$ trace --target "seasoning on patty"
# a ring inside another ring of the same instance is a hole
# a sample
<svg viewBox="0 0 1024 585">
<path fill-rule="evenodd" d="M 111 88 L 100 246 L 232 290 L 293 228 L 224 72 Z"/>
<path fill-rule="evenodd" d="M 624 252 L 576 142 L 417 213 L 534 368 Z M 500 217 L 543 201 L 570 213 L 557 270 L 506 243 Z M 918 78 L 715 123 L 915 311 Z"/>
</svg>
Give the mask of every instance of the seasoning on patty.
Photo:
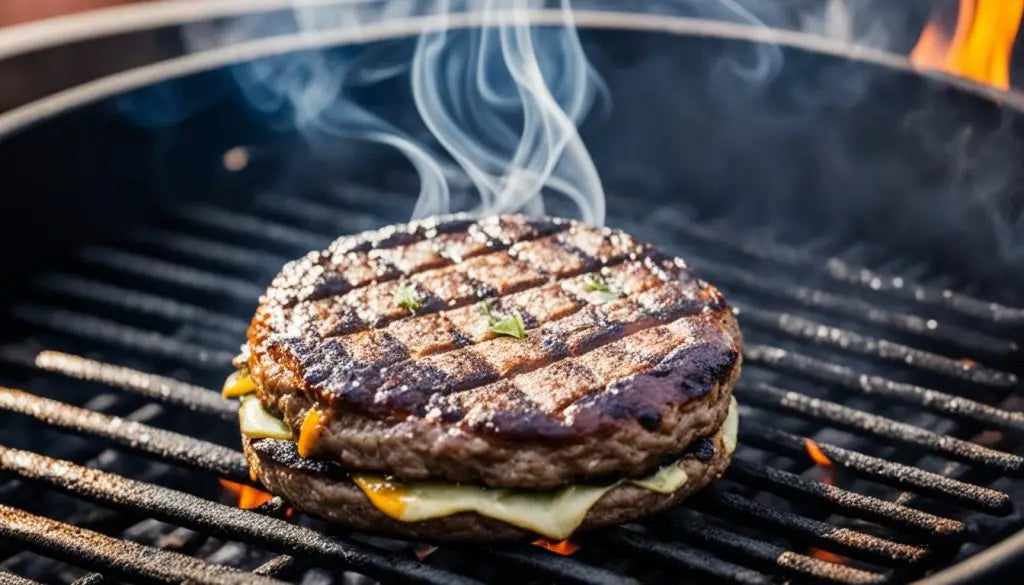
<svg viewBox="0 0 1024 585">
<path fill-rule="evenodd" d="M 627 233 L 566 220 L 508 215 L 476 220 L 460 217 L 428 220 L 338 239 L 331 247 L 287 264 L 271 284 L 250 326 L 244 364 L 225 386 L 225 396 L 243 395 L 243 445 L 254 474 L 266 487 L 306 513 L 360 529 L 430 540 L 494 540 L 539 535 L 561 540 L 577 529 L 626 521 L 669 506 L 705 486 L 726 468 L 736 443 L 736 407 L 731 394 L 740 369 L 740 335 L 732 313 L 717 289 L 694 276 L 681 260 L 667 257 Z"/>
</svg>

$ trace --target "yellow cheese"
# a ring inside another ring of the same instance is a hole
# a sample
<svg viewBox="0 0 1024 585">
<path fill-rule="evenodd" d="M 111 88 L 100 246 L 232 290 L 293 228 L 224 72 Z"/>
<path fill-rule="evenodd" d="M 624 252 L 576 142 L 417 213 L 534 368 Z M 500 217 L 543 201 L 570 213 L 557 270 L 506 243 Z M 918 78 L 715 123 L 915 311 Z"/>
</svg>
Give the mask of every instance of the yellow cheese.
<svg viewBox="0 0 1024 585">
<path fill-rule="evenodd" d="M 662 494 L 670 494 L 680 489 L 688 480 L 685 469 L 677 462 L 663 467 L 648 477 L 621 481 L 602 486 L 572 485 L 551 492 L 531 492 L 488 488 L 480 486 L 439 483 L 419 483 L 405 484 L 372 475 L 354 475 L 353 479 L 375 507 L 388 516 L 400 521 L 414 522 L 470 511 L 529 530 L 553 540 L 564 540 L 577 529 L 592 506 L 610 490 L 626 482 Z M 291 439 L 293 435 L 286 424 L 266 411 L 254 395 L 244 395 L 239 413 L 242 433 L 251 438 Z M 733 397 L 726 419 L 718 436 L 726 451 L 731 454 L 736 447 L 738 426 L 738 405 Z M 319 411 L 311 410 L 303 421 L 298 446 L 301 455 L 309 451 L 311 443 L 319 432 L 322 420 Z"/>
<path fill-rule="evenodd" d="M 630 480 L 630 483 L 656 493 L 667 494 L 675 492 L 688 481 L 688 477 L 683 467 L 677 462 L 661 468 L 655 473 L 648 477 L 636 480 Z"/>
<path fill-rule="evenodd" d="M 402 484 L 388 481 L 377 477 L 360 475 L 353 478 L 375 506 L 390 517 L 407 522 L 415 522 L 470 511 L 530 530 L 548 538 L 559 540 L 566 538 L 579 526 L 587 512 L 603 495 L 618 484 L 602 486 L 573 485 L 551 492 L 523 492 L 466 485 L 435 483 Z"/>
<path fill-rule="evenodd" d="M 727 454 L 731 455 L 736 449 L 738 438 L 738 427 L 739 421 L 738 404 L 735 397 L 731 397 L 729 410 L 721 432 L 723 444 Z"/>
<path fill-rule="evenodd" d="M 286 424 L 266 411 L 256 397 L 252 394 L 243 396 L 239 413 L 240 428 L 243 435 L 250 438 L 271 438 L 288 440 L 292 439 L 292 433 Z"/>
<path fill-rule="evenodd" d="M 246 395 L 255 392 L 257 388 L 247 370 L 238 370 L 229 375 L 224 384 L 222 390 L 222 396 L 226 398 L 231 398 Z"/>
<path fill-rule="evenodd" d="M 479 486 L 437 483 L 421 483 L 405 484 L 370 475 L 355 475 L 354 480 L 376 507 L 391 518 L 407 522 L 414 522 L 470 511 L 533 531 L 549 539 L 564 540 L 577 529 L 592 506 L 609 491 L 625 482 L 621 481 L 604 486 L 572 485 L 552 492 L 529 492 L 487 488 Z M 689 480 L 685 471 L 678 462 L 665 466 L 646 478 L 625 481 L 639 487 L 663 494 L 670 494 L 680 489 Z M 723 446 L 730 455 L 736 447 L 738 425 L 738 404 L 732 399 L 727 417 L 719 434 Z"/>
<path fill-rule="evenodd" d="M 309 457 L 314 454 L 315 448 L 322 429 L 322 416 L 320 412 L 312 407 L 306 414 L 301 425 L 297 447 L 298 454 L 302 457 Z"/>
</svg>

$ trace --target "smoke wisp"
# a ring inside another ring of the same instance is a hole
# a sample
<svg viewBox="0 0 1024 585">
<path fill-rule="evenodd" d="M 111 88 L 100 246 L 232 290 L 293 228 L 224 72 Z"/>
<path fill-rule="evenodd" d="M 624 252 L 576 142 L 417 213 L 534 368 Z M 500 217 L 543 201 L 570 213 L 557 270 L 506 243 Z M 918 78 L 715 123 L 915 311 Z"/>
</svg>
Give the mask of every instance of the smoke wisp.
<svg viewBox="0 0 1024 585">
<path fill-rule="evenodd" d="M 361 139 L 393 147 L 408 159 L 420 179 L 420 192 L 412 214 L 414 219 L 452 211 L 450 192 L 460 176 L 467 177 L 478 195 L 477 215 L 519 211 L 544 213 L 544 197 L 557 196 L 570 199 L 580 219 L 599 225 L 604 222 L 605 206 L 601 180 L 577 129 L 591 108 L 602 82 L 587 60 L 573 24 L 571 0 L 556 0 L 555 5 L 531 0 L 442 0 L 428 3 L 384 2 L 309 3 L 295 0 L 289 23 L 278 15 L 245 17 L 225 28 L 193 26 L 189 36 L 194 48 L 280 34 L 316 35 L 329 31 L 389 19 L 431 16 L 433 25 L 420 33 L 412 53 L 386 50 L 311 50 L 281 55 L 238 65 L 233 71 L 251 104 L 264 112 L 291 110 L 295 125 L 316 147 L 317 141 L 335 138 Z M 429 140 L 414 128 L 405 128 L 374 111 L 375 104 L 361 102 L 354 90 L 397 79 L 407 81 L 414 104 L 409 105 L 429 132 Z M 540 27 L 531 21 L 531 11 L 543 8 L 561 17 Z"/>
</svg>

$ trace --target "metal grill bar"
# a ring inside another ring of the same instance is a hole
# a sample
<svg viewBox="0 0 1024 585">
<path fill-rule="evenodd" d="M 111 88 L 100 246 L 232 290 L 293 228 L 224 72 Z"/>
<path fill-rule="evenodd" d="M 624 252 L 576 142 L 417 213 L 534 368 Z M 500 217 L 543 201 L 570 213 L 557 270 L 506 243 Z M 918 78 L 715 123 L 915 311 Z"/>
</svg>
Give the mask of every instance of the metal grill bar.
<svg viewBox="0 0 1024 585">
<path fill-rule="evenodd" d="M 962 522 L 930 514 L 892 502 L 864 495 L 808 479 L 792 473 L 742 459 L 734 459 L 726 473 L 726 477 L 752 487 L 756 487 L 793 501 L 813 502 L 831 507 L 846 515 L 900 528 L 906 531 L 943 538 L 952 538 L 962 536 L 967 528 Z"/>
<path fill-rule="evenodd" d="M 655 214 L 651 219 L 671 232 L 675 231 L 702 243 L 727 248 L 753 258 L 799 269 L 814 269 L 842 284 L 855 286 L 868 291 L 887 293 L 913 302 L 934 305 L 957 312 L 969 317 L 1012 326 L 1024 324 L 1024 309 L 1003 305 L 946 289 L 939 289 L 914 283 L 900 277 L 884 275 L 863 267 L 853 266 L 838 258 L 832 257 L 822 261 L 803 250 L 777 243 L 747 241 L 735 239 L 729 235 L 736 230 L 720 229 L 695 222 L 678 212 Z"/>
<path fill-rule="evenodd" d="M 36 352 L 14 347 L 0 348 L 0 360 L 76 379 L 105 384 L 166 403 L 184 407 L 191 411 L 218 416 L 227 420 L 237 419 L 237 405 L 223 399 L 217 392 L 170 378 L 144 372 L 131 368 L 105 363 L 63 352 L 48 350 Z"/>
<path fill-rule="evenodd" d="M 43 585 L 35 581 L 4 571 L 0 570 L 0 585 Z"/>
<path fill-rule="evenodd" d="M 61 274 L 47 274 L 33 282 L 33 287 L 44 292 L 73 298 L 135 312 L 144 315 L 152 315 L 174 322 L 186 322 L 200 324 L 239 336 L 243 335 L 248 326 L 247 322 L 193 305 L 180 302 L 169 298 L 120 287 L 92 280 Z"/>
<path fill-rule="evenodd" d="M 295 559 L 288 555 L 279 555 L 272 558 L 253 570 L 253 574 L 271 577 L 278 575 L 292 567 L 295 563 Z"/>
<path fill-rule="evenodd" d="M 868 413 L 836 403 L 760 383 L 749 385 L 741 385 L 738 391 L 744 404 L 778 408 L 811 421 L 826 421 L 835 427 L 896 441 L 924 448 L 952 459 L 1013 474 L 1020 474 L 1024 468 L 1024 457 L 996 450 L 954 437 L 940 434 L 906 423 Z"/>
<path fill-rule="evenodd" d="M 31 304 L 19 304 L 14 307 L 12 312 L 15 318 L 33 325 L 95 342 L 101 342 L 122 347 L 129 350 L 146 352 L 159 357 L 179 360 L 194 366 L 210 369 L 222 369 L 224 364 L 230 362 L 233 357 L 231 353 L 209 348 L 203 348 L 152 332 L 131 327 L 78 312 L 52 308 L 45 308 Z"/>
<path fill-rule="evenodd" d="M 330 243 L 331 238 L 313 235 L 307 231 L 295 229 L 282 224 L 257 218 L 251 215 L 226 210 L 208 205 L 202 204 L 188 206 L 174 212 L 175 216 L 191 223 L 210 228 L 219 233 L 233 234 L 265 241 L 274 249 L 280 250 L 282 245 L 303 252 L 324 248 Z"/>
<path fill-rule="evenodd" d="M 839 348 L 854 353 L 897 363 L 902 365 L 961 379 L 971 383 L 1009 389 L 1019 381 L 1014 374 L 996 370 L 973 363 L 957 360 L 887 340 L 870 337 L 848 330 L 830 326 L 785 313 L 764 310 L 745 304 L 740 305 L 733 303 L 739 310 L 741 324 L 752 324 L 794 337 L 820 344 Z"/>
<path fill-rule="evenodd" d="M 1012 429 L 1018 432 L 1024 432 L 1024 413 L 1007 411 L 972 400 L 916 385 L 892 380 L 879 376 L 858 373 L 852 368 L 775 347 L 747 343 L 744 348 L 744 358 L 754 364 L 765 365 L 799 374 L 818 381 L 835 384 L 860 392 L 898 400 L 927 408 L 933 411 L 998 427 Z"/>
<path fill-rule="evenodd" d="M 800 304 L 807 307 L 865 321 L 871 324 L 913 334 L 930 341 L 953 345 L 973 351 L 996 355 L 1011 355 L 1021 349 L 1016 342 L 936 320 L 890 310 L 859 299 L 798 285 L 780 278 L 748 272 L 687 254 L 686 260 L 694 265 L 700 275 L 718 284 L 763 297 L 769 296 Z"/>
<path fill-rule="evenodd" d="M 0 409 L 28 416 L 49 425 L 102 438 L 133 449 L 141 451 L 167 461 L 179 463 L 193 468 L 212 472 L 236 481 L 248 481 L 248 463 L 240 452 L 184 435 L 86 409 L 80 408 L 13 389 L 0 386 Z"/>
<path fill-rule="evenodd" d="M 104 437 L 137 450 L 192 467 L 223 474 L 236 480 L 245 481 L 247 469 L 244 459 L 239 452 L 204 442 L 194 438 L 136 423 L 121 425 L 116 418 L 41 398 L 19 391 L 0 388 L 0 408 L 33 416 L 47 423 Z M 886 555 L 886 558 L 917 558 L 921 554 L 913 549 L 850 531 L 833 533 L 831 537 L 848 548 L 854 548 L 854 542 L 858 542 L 862 551 L 869 556 Z M 803 522 L 790 522 L 792 528 L 806 531 L 813 521 L 802 519 Z M 531 564 L 553 564 L 541 557 Z M 562 569 L 557 563 L 548 570 Z M 822 532 L 817 535 L 821 537 L 826 534 Z M 782 518 L 776 514 L 773 519 Z M 144 442 L 139 437 L 147 437 Z M 573 575 L 560 575 L 569 578 Z"/>
<path fill-rule="evenodd" d="M 333 236 L 343 231 L 361 231 L 378 228 L 383 225 L 379 216 L 347 209 L 343 215 L 344 225 L 337 221 L 333 221 L 329 218 L 339 218 L 337 207 L 304 199 L 294 198 L 285 198 L 271 196 L 259 198 L 257 205 L 259 209 L 279 218 L 283 218 L 303 227 L 299 231 L 308 232 L 310 226 L 322 226 L 320 232 Z"/>
<path fill-rule="evenodd" d="M 817 445 L 833 464 L 853 472 L 859 476 L 884 484 L 925 494 L 989 513 L 1005 515 L 1012 511 L 1012 502 L 1007 494 L 953 479 L 914 467 L 893 462 L 852 451 L 827 443 L 816 442 Z M 806 438 L 765 426 L 753 421 L 746 421 L 740 432 L 744 442 L 800 457 L 806 457 Z"/>
<path fill-rule="evenodd" d="M 632 578 L 594 566 L 584 564 L 571 558 L 545 552 L 533 547 L 506 545 L 501 547 L 493 546 L 484 549 L 485 554 L 496 559 L 514 564 L 538 574 L 548 575 L 559 579 L 559 582 L 593 585 L 638 585 L 639 582 Z"/>
<path fill-rule="evenodd" d="M 895 542 L 855 530 L 835 526 L 785 511 L 768 508 L 741 496 L 713 489 L 698 499 L 703 504 L 709 504 L 714 511 L 745 523 L 753 522 L 777 532 L 853 557 L 889 565 L 909 565 L 921 562 L 929 555 L 925 548 Z"/>
<path fill-rule="evenodd" d="M 655 539 L 633 531 L 622 528 L 613 528 L 603 532 L 604 539 L 614 545 L 687 568 L 697 578 L 748 585 L 766 585 L 772 582 L 770 578 L 760 573 L 724 560 L 706 552 Z"/>
<path fill-rule="evenodd" d="M 32 453 L 0 446 L 0 469 L 77 496 L 230 539 L 261 545 L 274 550 L 331 564 L 339 564 L 375 577 L 400 577 L 438 585 L 476 584 L 471 579 L 424 565 L 399 556 L 377 553 L 356 544 L 338 540 L 301 526 L 246 510 L 230 507 L 179 491 L 135 480 Z"/>
<path fill-rule="evenodd" d="M 149 583 L 172 583 L 187 582 L 206 585 L 284 585 L 284 582 L 222 566 L 210 564 L 190 556 L 149 547 L 124 540 L 115 539 L 99 533 L 30 514 L 20 510 L 0 505 L 0 536 L 16 541 L 41 554 L 60 559 L 88 568 L 117 574 L 136 582 Z"/>
<path fill-rule="evenodd" d="M 667 523 L 670 528 L 669 534 L 677 536 L 686 542 L 708 547 L 727 556 L 738 556 L 774 569 L 781 569 L 785 573 L 798 577 L 845 584 L 874 584 L 886 582 L 887 578 L 885 574 L 872 572 L 851 567 L 827 562 L 794 552 L 777 545 L 747 537 L 734 532 L 725 530 L 706 521 L 687 520 L 669 515 Z"/>
<path fill-rule="evenodd" d="M 245 302 L 253 302 L 262 294 L 263 289 L 246 280 L 229 277 L 214 273 L 117 249 L 98 247 L 91 247 L 78 251 L 77 258 L 91 264 L 112 270 L 120 275 L 128 274 L 165 284 L 169 284 L 187 290 L 197 290 L 219 296 L 227 295 Z"/>
<path fill-rule="evenodd" d="M 178 256 L 185 256 L 235 271 L 263 273 L 281 266 L 288 258 L 267 252 L 225 243 L 215 240 L 168 230 L 148 228 L 127 234 L 129 241 L 149 248 Z"/>
</svg>

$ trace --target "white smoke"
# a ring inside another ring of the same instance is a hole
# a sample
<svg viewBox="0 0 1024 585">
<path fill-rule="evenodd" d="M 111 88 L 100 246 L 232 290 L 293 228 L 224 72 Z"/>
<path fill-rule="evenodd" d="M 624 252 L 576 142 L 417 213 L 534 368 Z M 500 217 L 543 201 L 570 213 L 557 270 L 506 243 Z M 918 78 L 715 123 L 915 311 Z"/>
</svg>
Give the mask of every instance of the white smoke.
<svg viewBox="0 0 1024 585">
<path fill-rule="evenodd" d="M 428 32 L 420 36 L 412 66 L 413 90 L 418 111 L 433 134 L 471 179 L 482 198 L 481 212 L 488 213 L 525 209 L 533 213 L 544 213 L 541 192 L 548 188 L 570 198 L 577 205 L 581 218 L 596 225 L 604 222 L 604 196 L 599 175 L 576 129 L 591 106 L 595 93 L 595 74 L 587 61 L 577 36 L 568 0 L 561 0 L 562 24 L 541 30 L 531 26 L 526 0 L 486 1 L 484 26 L 477 29 Z M 416 214 L 429 215 L 444 211 L 428 205 L 417 205 Z M 450 4 L 444 2 L 441 11 L 448 14 Z"/>
<path fill-rule="evenodd" d="M 591 107 L 601 82 L 584 55 L 573 22 L 569 0 L 558 0 L 559 22 L 533 26 L 529 13 L 546 5 L 532 0 L 441 0 L 437 2 L 350 2 L 326 3 L 322 0 L 294 1 L 290 22 L 280 14 L 239 18 L 228 26 L 198 25 L 188 28 L 193 50 L 286 33 L 312 36 L 322 32 L 390 19 L 433 16 L 432 28 L 421 32 L 414 53 L 398 58 L 371 50 L 347 56 L 331 50 L 303 51 L 255 61 L 235 68 L 236 77 L 253 105 L 267 112 L 291 108 L 297 127 L 313 139 L 355 138 L 392 146 L 409 160 L 420 178 L 420 191 L 413 213 L 414 218 L 450 212 L 450 185 L 462 170 L 479 194 L 478 214 L 524 211 L 539 214 L 544 212 L 543 196 L 556 194 L 572 200 L 581 219 L 599 225 L 605 221 L 604 195 L 599 175 L 576 129 Z M 404 129 L 372 111 L 375 104 L 360 103 L 351 90 L 407 76 L 414 102 L 408 106 L 418 112 L 436 143 L 413 139 L 414 130 Z M 465 18 L 450 28 L 449 16 L 462 16 L 477 13 L 477 24 L 467 27 Z"/>
</svg>

